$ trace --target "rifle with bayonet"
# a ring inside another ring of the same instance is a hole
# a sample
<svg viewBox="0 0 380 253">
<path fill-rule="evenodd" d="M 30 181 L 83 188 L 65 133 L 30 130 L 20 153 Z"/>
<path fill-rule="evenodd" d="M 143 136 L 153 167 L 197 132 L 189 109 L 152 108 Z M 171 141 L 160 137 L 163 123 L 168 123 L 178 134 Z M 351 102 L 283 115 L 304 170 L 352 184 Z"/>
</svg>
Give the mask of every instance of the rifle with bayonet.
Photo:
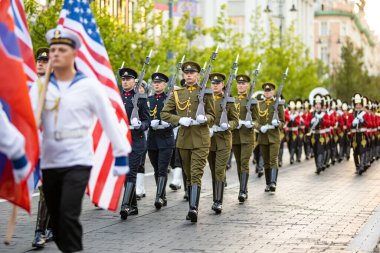
<svg viewBox="0 0 380 253">
<path fill-rule="evenodd" d="M 227 83 L 226 87 L 225 85 L 224 97 L 221 104 L 222 112 L 219 124 L 221 126 L 223 123 L 228 125 L 227 105 L 228 100 L 230 96 L 232 83 L 236 76 L 238 68 L 238 63 L 239 55 L 237 55 L 236 59 L 231 68 L 229 76 Z"/>
<path fill-rule="evenodd" d="M 168 85 L 168 90 L 166 96 L 167 94 L 167 96 L 164 102 L 166 105 L 166 103 L 170 97 L 172 92 L 173 92 L 174 86 L 176 83 L 178 72 L 182 69 L 182 65 L 184 61 L 185 57 L 185 55 L 184 55 L 179 63 L 178 62 L 177 68 L 175 73 L 171 79 Z"/>
<path fill-rule="evenodd" d="M 149 64 L 152 53 L 152 49 L 149 54 L 145 59 L 142 69 L 141 73 L 140 74 L 139 79 L 137 83 L 134 88 L 134 92 L 135 92 L 133 99 L 132 97 L 133 109 L 131 115 L 131 119 L 132 121 L 135 117 L 138 121 L 139 120 L 138 107 L 138 99 L 140 95 L 139 93 L 139 89 L 141 85 L 145 74 L 147 64 L 148 66 Z"/>
<path fill-rule="evenodd" d="M 256 69 L 255 69 L 252 82 L 250 86 L 250 89 L 248 97 L 248 101 L 246 105 L 247 114 L 246 115 L 245 121 L 248 122 L 252 122 L 252 116 L 251 107 L 256 101 L 256 99 L 252 98 L 253 92 L 254 94 L 254 89 L 256 84 L 256 80 L 261 67 L 261 63 L 259 63 Z"/>
<path fill-rule="evenodd" d="M 198 95 L 199 104 L 196 112 L 196 117 L 200 115 L 204 115 L 205 117 L 205 111 L 204 107 L 205 105 L 204 101 L 204 97 L 208 80 L 211 70 L 212 66 L 212 62 L 216 59 L 219 47 L 219 45 L 218 45 L 215 51 L 216 52 L 213 52 L 208 63 L 208 65 L 204 75 L 203 78 L 201 85 L 201 89 Z"/>
<path fill-rule="evenodd" d="M 288 68 L 286 68 L 286 70 L 284 74 L 283 75 L 282 80 L 278 89 L 274 106 L 274 112 L 273 116 L 272 121 L 274 120 L 281 121 L 279 120 L 278 109 L 280 100 L 280 96 L 281 97 L 284 84 L 285 79 L 287 78 L 288 72 Z"/>
<path fill-rule="evenodd" d="M 148 97 L 154 94 L 154 90 L 152 86 L 153 81 L 151 78 L 147 84 L 147 88 L 145 92 L 148 96 Z M 161 65 L 157 65 L 157 67 L 154 73 L 155 73 L 159 72 L 160 66 Z"/>
<path fill-rule="evenodd" d="M 198 85 L 205 72 L 207 64 L 207 62 L 206 60 L 202 68 L 201 69 L 198 80 L 197 81 Z"/>
</svg>

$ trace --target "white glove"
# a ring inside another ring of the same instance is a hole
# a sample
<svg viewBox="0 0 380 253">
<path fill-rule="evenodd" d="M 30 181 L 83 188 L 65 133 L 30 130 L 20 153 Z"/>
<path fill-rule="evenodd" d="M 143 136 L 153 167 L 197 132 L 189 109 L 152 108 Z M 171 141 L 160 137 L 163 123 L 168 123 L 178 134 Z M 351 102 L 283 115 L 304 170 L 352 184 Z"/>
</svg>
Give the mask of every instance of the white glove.
<svg viewBox="0 0 380 253">
<path fill-rule="evenodd" d="M 318 114 L 316 114 L 316 117 L 319 119 L 323 118 L 324 114 L 322 113 Z"/>
<path fill-rule="evenodd" d="M 245 121 L 241 120 L 239 120 L 239 123 L 237 127 L 236 128 L 236 129 L 240 129 L 243 124 L 245 124 Z"/>
<path fill-rule="evenodd" d="M 13 160 L 12 159 L 13 173 L 14 179 L 16 183 L 17 184 L 21 182 L 26 179 L 27 176 L 30 171 L 30 167 L 31 165 L 27 159 L 28 158 L 24 155 L 17 159 Z"/>
<path fill-rule="evenodd" d="M 229 126 L 229 124 L 227 123 L 222 123 L 220 126 L 220 128 L 224 131 L 228 130 Z"/>
<path fill-rule="evenodd" d="M 274 127 L 278 127 L 279 125 L 279 121 L 275 119 L 273 121 L 272 119 L 272 124 Z"/>
<path fill-rule="evenodd" d="M 151 121 L 150 125 L 153 129 L 157 129 L 158 126 L 160 121 L 157 119 L 155 119 Z"/>
<path fill-rule="evenodd" d="M 170 127 L 170 123 L 169 123 L 165 121 L 161 120 L 161 125 L 165 128 L 166 128 Z"/>
<path fill-rule="evenodd" d="M 209 128 L 210 139 L 212 137 L 214 133 L 213 128 Z"/>
<path fill-rule="evenodd" d="M 203 124 L 207 122 L 207 119 L 205 115 L 199 115 L 196 117 L 196 121 L 200 124 Z"/>
<path fill-rule="evenodd" d="M 266 133 L 268 129 L 268 125 L 263 125 L 265 126 L 261 126 L 260 130 L 262 133 Z"/>
<path fill-rule="evenodd" d="M 352 123 L 353 126 L 357 126 L 359 123 L 359 119 L 357 118 L 355 118 Z"/>
<path fill-rule="evenodd" d="M 357 117 L 360 121 L 362 124 L 364 121 L 363 114 L 359 113 L 357 116 Z"/>
<path fill-rule="evenodd" d="M 130 170 L 129 165 L 128 158 L 125 156 L 119 156 L 121 157 L 116 157 L 115 159 L 113 171 L 113 175 L 116 176 L 120 176 L 128 174 Z"/>
<path fill-rule="evenodd" d="M 245 124 L 245 127 L 249 129 L 253 127 L 254 125 L 252 121 L 245 121 L 244 126 Z"/>
<path fill-rule="evenodd" d="M 291 121 L 295 121 L 294 120 L 296 116 L 296 115 L 291 114 L 290 117 Z"/>
<path fill-rule="evenodd" d="M 186 127 L 189 127 L 192 122 L 192 119 L 189 117 L 181 117 L 179 121 L 179 124 Z"/>
<path fill-rule="evenodd" d="M 315 117 L 313 117 L 311 121 L 312 126 L 318 119 Z"/>
<path fill-rule="evenodd" d="M 139 129 L 141 126 L 141 121 L 136 118 L 134 118 L 131 120 L 131 124 L 134 128 L 135 129 Z"/>
</svg>

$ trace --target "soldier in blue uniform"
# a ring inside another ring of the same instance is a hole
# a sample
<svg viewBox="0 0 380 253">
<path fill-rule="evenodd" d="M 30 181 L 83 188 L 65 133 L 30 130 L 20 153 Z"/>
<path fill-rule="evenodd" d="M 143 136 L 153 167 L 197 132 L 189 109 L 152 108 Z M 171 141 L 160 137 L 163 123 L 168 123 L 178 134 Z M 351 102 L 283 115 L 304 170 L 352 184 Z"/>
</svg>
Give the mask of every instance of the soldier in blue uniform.
<svg viewBox="0 0 380 253">
<path fill-rule="evenodd" d="M 167 205 L 166 194 L 165 188 L 167 183 L 168 169 L 175 146 L 175 142 L 173 130 L 173 126 L 168 122 L 161 120 L 160 114 L 166 100 L 167 96 L 164 91 L 169 78 L 165 74 L 156 72 L 151 76 L 153 84 L 153 87 L 155 94 L 149 97 L 150 114 L 151 120 L 148 136 L 148 155 L 154 170 L 157 189 L 154 206 L 158 209 Z"/>
<path fill-rule="evenodd" d="M 132 151 L 129 155 L 129 161 L 130 171 L 127 175 L 127 178 L 125 184 L 125 189 L 120 213 L 121 219 L 125 220 L 130 215 L 137 215 L 138 213 L 136 194 L 136 175 L 139 168 L 141 166 L 144 153 L 147 147 L 146 139 L 144 133 L 148 128 L 150 124 L 149 108 L 147 102 L 147 98 L 146 94 L 138 94 L 138 108 L 139 120 L 131 121 L 131 126 L 130 126 L 132 141 Z M 119 74 L 122 80 L 122 87 L 123 89 L 121 94 L 124 105 L 129 119 L 131 119 L 131 115 L 133 108 L 133 98 L 135 94 L 135 80 L 138 75 L 136 71 L 130 68 L 123 68 L 119 70 Z"/>
</svg>

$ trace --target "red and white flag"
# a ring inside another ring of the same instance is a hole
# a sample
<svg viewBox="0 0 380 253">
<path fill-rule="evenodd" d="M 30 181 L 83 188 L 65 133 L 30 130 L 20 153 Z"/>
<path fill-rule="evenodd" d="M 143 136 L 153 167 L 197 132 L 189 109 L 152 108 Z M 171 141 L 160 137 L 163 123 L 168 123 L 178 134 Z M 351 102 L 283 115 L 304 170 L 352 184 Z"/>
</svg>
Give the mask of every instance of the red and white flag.
<svg viewBox="0 0 380 253">
<path fill-rule="evenodd" d="M 78 51 L 78 56 L 75 61 L 78 70 L 90 77 L 98 79 L 104 87 L 104 89 L 114 108 L 116 114 L 125 133 L 128 142 L 129 152 L 131 151 L 131 140 L 128 128 L 128 120 L 112 68 L 102 39 L 94 17 L 90 8 L 88 0 L 65 0 L 60 15 L 58 25 L 71 30 L 80 36 L 82 44 Z M 93 203 L 99 207 L 113 211 L 117 209 L 118 204 L 122 189 L 124 184 L 125 176 L 115 177 L 112 173 L 112 167 L 114 163 L 110 141 L 103 130 L 98 120 L 93 129 L 93 138 L 95 157 L 94 166 L 92 169 L 87 191 Z"/>
</svg>

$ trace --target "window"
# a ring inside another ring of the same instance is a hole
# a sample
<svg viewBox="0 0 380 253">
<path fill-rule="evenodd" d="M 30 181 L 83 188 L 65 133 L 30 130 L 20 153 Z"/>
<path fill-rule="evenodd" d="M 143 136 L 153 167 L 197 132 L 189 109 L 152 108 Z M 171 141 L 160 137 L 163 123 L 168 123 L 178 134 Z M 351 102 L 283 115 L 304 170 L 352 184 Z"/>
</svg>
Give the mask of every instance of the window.
<svg viewBox="0 0 380 253">
<path fill-rule="evenodd" d="M 326 46 L 322 46 L 320 52 L 320 59 L 327 65 L 329 65 L 329 56 L 328 47 Z"/>
<path fill-rule="evenodd" d="M 328 26 L 327 22 L 322 22 L 321 24 L 320 35 L 325 36 L 329 35 L 328 34 Z"/>
</svg>

